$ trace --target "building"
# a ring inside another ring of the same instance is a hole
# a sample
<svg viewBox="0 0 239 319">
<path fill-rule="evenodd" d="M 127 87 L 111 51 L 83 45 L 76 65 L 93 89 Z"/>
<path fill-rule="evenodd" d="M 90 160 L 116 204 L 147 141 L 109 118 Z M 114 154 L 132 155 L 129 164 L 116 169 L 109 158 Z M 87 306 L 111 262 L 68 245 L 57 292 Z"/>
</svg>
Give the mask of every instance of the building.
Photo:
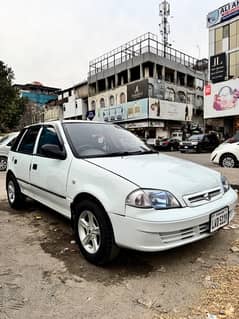
<svg viewBox="0 0 239 319">
<path fill-rule="evenodd" d="M 207 24 L 209 31 L 209 82 L 205 89 L 205 117 L 207 130 L 215 130 L 220 132 L 225 136 L 232 136 L 239 128 L 239 43 L 239 1 L 233 1 L 209 13 L 207 17 Z"/>
<path fill-rule="evenodd" d="M 194 58 L 169 46 L 166 46 L 159 42 L 157 36 L 151 33 L 147 33 L 90 62 L 88 78 L 89 90 L 89 110 L 95 113 L 95 119 L 119 123 L 126 128 L 132 130 L 141 137 L 148 137 L 152 138 L 169 136 L 172 131 L 181 130 L 193 122 L 198 125 L 203 126 L 203 91 L 205 76 L 205 71 L 208 67 L 207 60 L 198 61 Z"/>
<path fill-rule="evenodd" d="M 26 98 L 26 103 L 24 113 L 21 119 L 20 124 L 21 127 L 27 125 L 44 121 L 44 108 L 46 104 L 52 101 L 57 100 L 58 95 L 57 95 L 60 90 L 59 88 L 49 87 L 45 86 L 39 82 L 34 82 L 29 84 L 15 84 L 14 87 L 18 89 L 20 93 L 20 96 Z"/>
<path fill-rule="evenodd" d="M 63 90 L 58 93 L 58 103 L 62 104 L 63 110 L 63 118 L 66 119 L 86 119 L 87 115 L 88 107 L 88 83 L 89 82 L 85 81 L 67 89 Z"/>
</svg>

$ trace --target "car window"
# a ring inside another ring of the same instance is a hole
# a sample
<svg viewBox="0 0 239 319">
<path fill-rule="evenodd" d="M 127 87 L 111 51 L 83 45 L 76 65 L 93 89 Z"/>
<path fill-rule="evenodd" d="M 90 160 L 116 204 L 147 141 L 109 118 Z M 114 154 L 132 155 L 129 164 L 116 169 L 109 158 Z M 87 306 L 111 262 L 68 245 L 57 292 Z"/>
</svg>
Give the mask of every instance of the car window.
<svg viewBox="0 0 239 319">
<path fill-rule="evenodd" d="M 27 154 L 32 154 L 34 149 L 34 147 L 36 140 L 40 127 L 41 126 L 35 126 L 30 128 L 29 128 L 22 141 L 18 149 L 18 153 L 19 152 Z"/>
<path fill-rule="evenodd" d="M 11 149 L 11 151 L 16 151 L 19 144 L 22 139 L 22 138 L 24 135 L 27 129 L 26 128 L 22 130 L 18 135 L 15 140 L 12 144 Z"/>
<path fill-rule="evenodd" d="M 11 139 L 7 145 L 8 146 L 12 146 L 14 143 L 16 139 L 16 137 L 12 139 Z"/>
<path fill-rule="evenodd" d="M 50 144 L 60 146 L 60 143 L 58 138 L 57 133 L 54 127 L 48 126 L 49 127 L 44 127 L 40 137 L 37 150 L 37 154 L 43 155 L 41 148 L 43 145 Z"/>
</svg>

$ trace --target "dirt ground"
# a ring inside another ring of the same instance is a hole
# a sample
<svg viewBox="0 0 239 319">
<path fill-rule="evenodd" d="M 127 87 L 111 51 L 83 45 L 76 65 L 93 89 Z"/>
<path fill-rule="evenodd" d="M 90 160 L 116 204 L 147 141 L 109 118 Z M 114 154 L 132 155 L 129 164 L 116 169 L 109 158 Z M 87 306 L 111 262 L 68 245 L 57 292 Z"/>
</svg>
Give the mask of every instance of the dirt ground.
<svg viewBox="0 0 239 319">
<path fill-rule="evenodd" d="M 104 268 L 95 267 L 86 262 L 79 252 L 74 240 L 69 222 L 58 214 L 35 202 L 29 201 L 26 209 L 18 212 L 9 208 L 4 191 L 4 173 L 0 173 L 0 319 L 34 319 L 47 318 L 68 319 L 95 318 L 99 319 L 110 318 L 176 319 L 184 318 L 198 319 L 239 318 L 239 304 L 238 300 L 239 282 L 239 213 L 230 226 L 211 237 L 202 241 L 163 253 L 149 254 L 123 250 L 117 260 L 112 264 Z"/>
</svg>

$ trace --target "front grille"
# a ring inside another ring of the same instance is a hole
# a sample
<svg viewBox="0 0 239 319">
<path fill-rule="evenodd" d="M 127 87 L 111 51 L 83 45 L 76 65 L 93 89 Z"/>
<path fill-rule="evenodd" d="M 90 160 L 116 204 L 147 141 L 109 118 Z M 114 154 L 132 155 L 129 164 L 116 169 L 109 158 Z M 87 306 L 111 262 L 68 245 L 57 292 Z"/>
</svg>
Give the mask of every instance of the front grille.
<svg viewBox="0 0 239 319">
<path fill-rule="evenodd" d="M 209 223 L 205 223 L 198 226 L 193 227 L 178 231 L 162 233 L 159 233 L 161 239 L 164 244 L 171 244 L 177 242 L 183 241 L 184 240 L 196 238 L 204 234 L 209 233 Z"/>
<path fill-rule="evenodd" d="M 222 189 L 221 188 L 217 188 L 211 190 L 202 192 L 200 193 L 188 195 L 183 197 L 184 201 L 186 202 L 187 206 L 192 207 L 200 206 L 208 203 L 218 199 L 223 195 Z"/>
</svg>

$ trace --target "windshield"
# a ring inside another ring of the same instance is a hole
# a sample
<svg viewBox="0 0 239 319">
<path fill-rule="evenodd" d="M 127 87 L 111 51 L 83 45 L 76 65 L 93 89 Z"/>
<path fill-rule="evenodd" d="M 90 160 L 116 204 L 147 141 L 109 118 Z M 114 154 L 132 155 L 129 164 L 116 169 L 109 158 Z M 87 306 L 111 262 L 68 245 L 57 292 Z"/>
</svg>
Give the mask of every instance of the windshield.
<svg viewBox="0 0 239 319">
<path fill-rule="evenodd" d="M 201 134 L 197 135 L 193 135 L 187 139 L 190 141 L 198 141 L 203 139 L 203 135 Z"/>
<path fill-rule="evenodd" d="M 82 123 L 73 122 L 69 123 L 64 123 L 63 126 L 65 130 L 66 134 L 71 146 L 74 153 L 77 157 L 101 157 L 114 156 L 133 155 L 140 154 L 153 153 L 153 151 L 143 142 L 137 137 L 131 133 L 124 129 L 119 126 L 115 125 L 99 123 Z"/>
</svg>

